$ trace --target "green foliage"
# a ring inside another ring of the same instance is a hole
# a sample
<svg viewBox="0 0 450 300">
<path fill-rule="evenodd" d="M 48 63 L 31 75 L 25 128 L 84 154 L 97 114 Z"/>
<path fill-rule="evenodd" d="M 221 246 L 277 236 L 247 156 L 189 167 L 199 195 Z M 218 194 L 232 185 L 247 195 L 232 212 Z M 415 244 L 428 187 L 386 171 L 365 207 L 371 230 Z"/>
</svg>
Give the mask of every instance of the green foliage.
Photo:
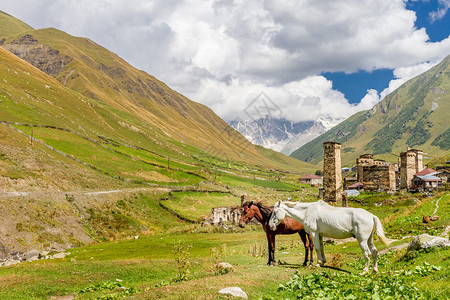
<svg viewBox="0 0 450 300">
<path fill-rule="evenodd" d="M 342 150 L 344 153 L 350 152 L 354 152 L 356 149 L 353 147 L 347 147 Z"/>
<path fill-rule="evenodd" d="M 425 144 L 429 139 L 431 135 L 428 129 L 432 127 L 432 123 L 429 121 L 427 121 L 427 119 L 430 114 L 429 112 L 426 112 L 420 119 L 416 124 L 410 131 L 411 135 L 407 140 L 407 146 L 412 147 Z"/>
<path fill-rule="evenodd" d="M 109 291 L 113 291 L 115 292 L 100 296 L 95 298 L 96 299 L 108 300 L 121 299 L 124 297 L 129 297 L 137 293 L 139 291 L 132 287 L 127 287 L 123 286 L 121 282 L 116 281 L 114 282 L 107 282 L 95 284 L 86 287 L 80 290 L 77 294 L 94 293 Z"/>
<path fill-rule="evenodd" d="M 370 274 L 363 275 L 334 273 L 326 271 L 307 275 L 302 275 L 298 272 L 285 284 L 280 284 L 279 291 L 285 291 L 299 299 L 398 299 L 417 299 L 422 297 L 422 294 L 411 280 L 411 276 L 420 277 L 427 276 L 442 268 L 425 263 L 410 271 L 390 272 L 386 272 L 374 275 Z"/>
<path fill-rule="evenodd" d="M 177 276 L 174 280 L 176 282 L 184 281 L 187 280 L 187 275 L 191 272 L 189 271 L 190 263 L 188 260 L 192 246 L 191 244 L 188 244 L 184 241 L 179 240 L 174 246 L 172 252 L 174 256 L 174 258 L 176 262 L 178 271 Z"/>
<path fill-rule="evenodd" d="M 433 142 L 430 144 L 434 146 L 438 146 L 442 149 L 444 149 L 446 150 L 450 149 L 450 127 L 446 130 L 435 139 L 434 138 Z"/>
</svg>

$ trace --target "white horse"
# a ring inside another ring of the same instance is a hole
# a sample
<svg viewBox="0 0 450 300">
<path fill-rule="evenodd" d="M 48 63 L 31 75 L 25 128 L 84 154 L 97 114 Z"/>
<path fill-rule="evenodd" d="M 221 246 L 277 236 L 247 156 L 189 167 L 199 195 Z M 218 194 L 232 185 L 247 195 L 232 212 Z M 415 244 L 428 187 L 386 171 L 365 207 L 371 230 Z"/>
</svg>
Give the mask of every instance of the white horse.
<svg viewBox="0 0 450 300">
<path fill-rule="evenodd" d="M 369 255 L 371 252 L 373 259 L 373 271 L 378 272 L 377 259 L 377 251 L 372 240 L 374 229 L 383 244 L 388 245 L 391 241 L 385 237 L 382 225 L 378 217 L 363 209 L 359 208 L 355 208 L 333 207 L 321 200 L 320 201 L 311 203 L 285 202 L 279 201 L 275 206 L 270 219 L 269 225 L 272 230 L 287 216 L 292 218 L 303 224 L 306 231 L 312 236 L 318 259 L 318 266 L 324 265 L 326 261 L 323 249 L 323 236 L 339 239 L 351 237 L 355 237 L 358 241 L 365 258 L 365 263 L 363 273 L 368 272 L 369 262 L 370 260 Z"/>
</svg>

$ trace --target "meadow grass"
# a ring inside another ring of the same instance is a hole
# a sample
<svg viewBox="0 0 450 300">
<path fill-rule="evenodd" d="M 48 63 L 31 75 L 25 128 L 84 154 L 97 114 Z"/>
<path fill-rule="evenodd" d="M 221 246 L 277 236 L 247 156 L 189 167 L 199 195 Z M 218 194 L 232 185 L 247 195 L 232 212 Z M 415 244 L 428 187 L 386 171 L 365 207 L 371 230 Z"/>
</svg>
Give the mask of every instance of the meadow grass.
<svg viewBox="0 0 450 300">
<path fill-rule="evenodd" d="M 214 228 L 202 228 L 197 225 L 187 225 L 179 224 L 177 230 L 170 232 L 170 221 L 166 226 L 166 233 L 144 236 L 134 239 L 98 243 L 91 246 L 69 249 L 70 255 L 63 259 L 38 261 L 0 268 L 0 299 L 46 299 L 50 296 L 76 294 L 78 299 L 98 299 L 108 297 L 112 299 L 120 299 L 132 295 L 137 299 L 219 299 L 218 290 L 228 286 L 238 286 L 248 293 L 250 299 L 266 299 L 297 298 L 298 291 L 278 290 L 280 284 L 285 285 L 293 278 L 297 280 L 318 274 L 318 289 L 331 285 L 324 273 L 337 283 L 338 290 L 353 290 L 356 296 L 365 291 L 351 285 L 356 280 L 363 280 L 345 274 L 358 274 L 363 268 L 362 254 L 357 242 L 337 243 L 325 243 L 325 251 L 328 261 L 334 268 L 318 268 L 308 269 L 301 266 L 305 251 L 297 235 L 277 236 L 276 260 L 282 263 L 274 267 L 266 267 L 267 257 L 265 234 L 259 226 L 251 226 L 247 229 L 234 228 L 215 232 Z M 386 254 L 380 256 L 380 274 L 366 277 L 366 284 L 383 286 L 384 282 L 391 280 L 399 272 L 413 272 L 408 275 L 399 275 L 408 287 L 415 286 L 419 294 L 430 299 L 445 299 L 449 296 L 448 281 L 450 248 L 427 251 L 422 251 L 407 255 L 405 250 L 392 250 Z M 192 246 L 189 255 L 189 272 L 185 281 L 175 282 L 177 271 L 173 250 L 179 240 Z M 406 213 L 402 218 L 428 211 L 435 206 L 437 198 L 424 198 L 421 206 L 411 212 L 410 207 L 398 207 Z M 218 261 L 225 261 L 234 265 L 234 271 L 223 275 L 217 275 L 214 265 Z M 438 214 L 447 219 L 449 198 L 448 193 L 440 196 Z M 400 227 L 404 227 L 405 223 L 395 223 L 385 230 L 388 237 Z M 376 240 L 377 249 L 384 250 L 385 246 Z M 409 242 L 410 238 L 395 242 L 393 245 Z M 190 197 L 190 193 L 180 193 L 181 198 Z M 422 220 L 412 219 L 408 222 L 416 223 Z M 213 258 L 213 248 L 217 256 Z M 207 194 L 200 194 L 206 199 Z M 211 193 L 211 198 L 218 196 Z"/>
</svg>

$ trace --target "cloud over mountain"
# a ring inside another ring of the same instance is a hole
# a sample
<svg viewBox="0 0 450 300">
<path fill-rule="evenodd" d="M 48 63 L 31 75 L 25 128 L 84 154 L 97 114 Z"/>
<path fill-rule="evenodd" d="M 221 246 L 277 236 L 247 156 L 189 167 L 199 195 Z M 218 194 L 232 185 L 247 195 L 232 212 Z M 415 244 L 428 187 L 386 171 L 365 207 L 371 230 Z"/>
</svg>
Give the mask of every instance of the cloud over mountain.
<svg viewBox="0 0 450 300">
<path fill-rule="evenodd" d="M 58 27 L 74 35 L 85 36 L 116 52 L 134 65 L 149 72 L 192 99 L 208 105 L 224 118 L 229 120 L 243 116 L 243 111 L 259 93 L 264 92 L 282 109 L 284 118 L 293 121 L 312 120 L 319 115 L 346 117 L 361 109 L 368 109 L 394 88 L 415 74 L 415 70 L 431 67 L 450 52 L 450 37 L 438 42 L 430 42 L 425 28 L 415 28 L 416 15 L 414 11 L 408 10 L 404 0 L 383 0 L 315 1 L 311 0 L 295 1 L 222 1 L 150 1 L 140 0 L 129 2 L 109 0 L 97 1 L 19 1 L 1 5 L 1 9 L 15 15 L 35 27 Z M 350 104 L 343 94 L 333 89 L 331 82 L 319 75 L 323 72 L 355 72 L 361 70 L 370 71 L 383 68 L 395 69 L 394 73 L 397 77 L 386 90 L 379 94 L 374 90 L 369 90 L 359 105 Z M 436 12 L 436 20 L 447 13 L 445 1 Z"/>
</svg>

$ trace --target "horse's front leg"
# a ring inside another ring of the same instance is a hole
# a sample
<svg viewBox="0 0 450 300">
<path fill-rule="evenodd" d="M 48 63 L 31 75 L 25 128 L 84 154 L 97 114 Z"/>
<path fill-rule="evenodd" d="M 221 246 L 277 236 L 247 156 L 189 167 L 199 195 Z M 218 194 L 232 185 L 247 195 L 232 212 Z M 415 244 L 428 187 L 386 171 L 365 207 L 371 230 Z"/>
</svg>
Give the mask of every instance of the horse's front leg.
<svg viewBox="0 0 450 300">
<path fill-rule="evenodd" d="M 275 265 L 275 259 L 274 255 L 275 249 L 275 235 L 271 233 L 267 232 L 266 235 L 268 243 L 268 247 L 269 257 L 267 265 L 271 266 Z"/>
<path fill-rule="evenodd" d="M 326 258 L 324 252 L 323 238 L 324 237 L 319 235 L 320 247 L 321 251 L 322 263 L 323 266 L 326 262 Z"/>
<path fill-rule="evenodd" d="M 322 256 L 323 250 L 320 248 L 323 248 L 323 244 L 321 243 L 321 239 L 318 233 L 311 233 L 312 239 L 313 239 L 314 247 L 316 250 L 318 263 L 315 267 L 319 267 L 323 265 L 323 261 L 324 259 Z"/>
</svg>

